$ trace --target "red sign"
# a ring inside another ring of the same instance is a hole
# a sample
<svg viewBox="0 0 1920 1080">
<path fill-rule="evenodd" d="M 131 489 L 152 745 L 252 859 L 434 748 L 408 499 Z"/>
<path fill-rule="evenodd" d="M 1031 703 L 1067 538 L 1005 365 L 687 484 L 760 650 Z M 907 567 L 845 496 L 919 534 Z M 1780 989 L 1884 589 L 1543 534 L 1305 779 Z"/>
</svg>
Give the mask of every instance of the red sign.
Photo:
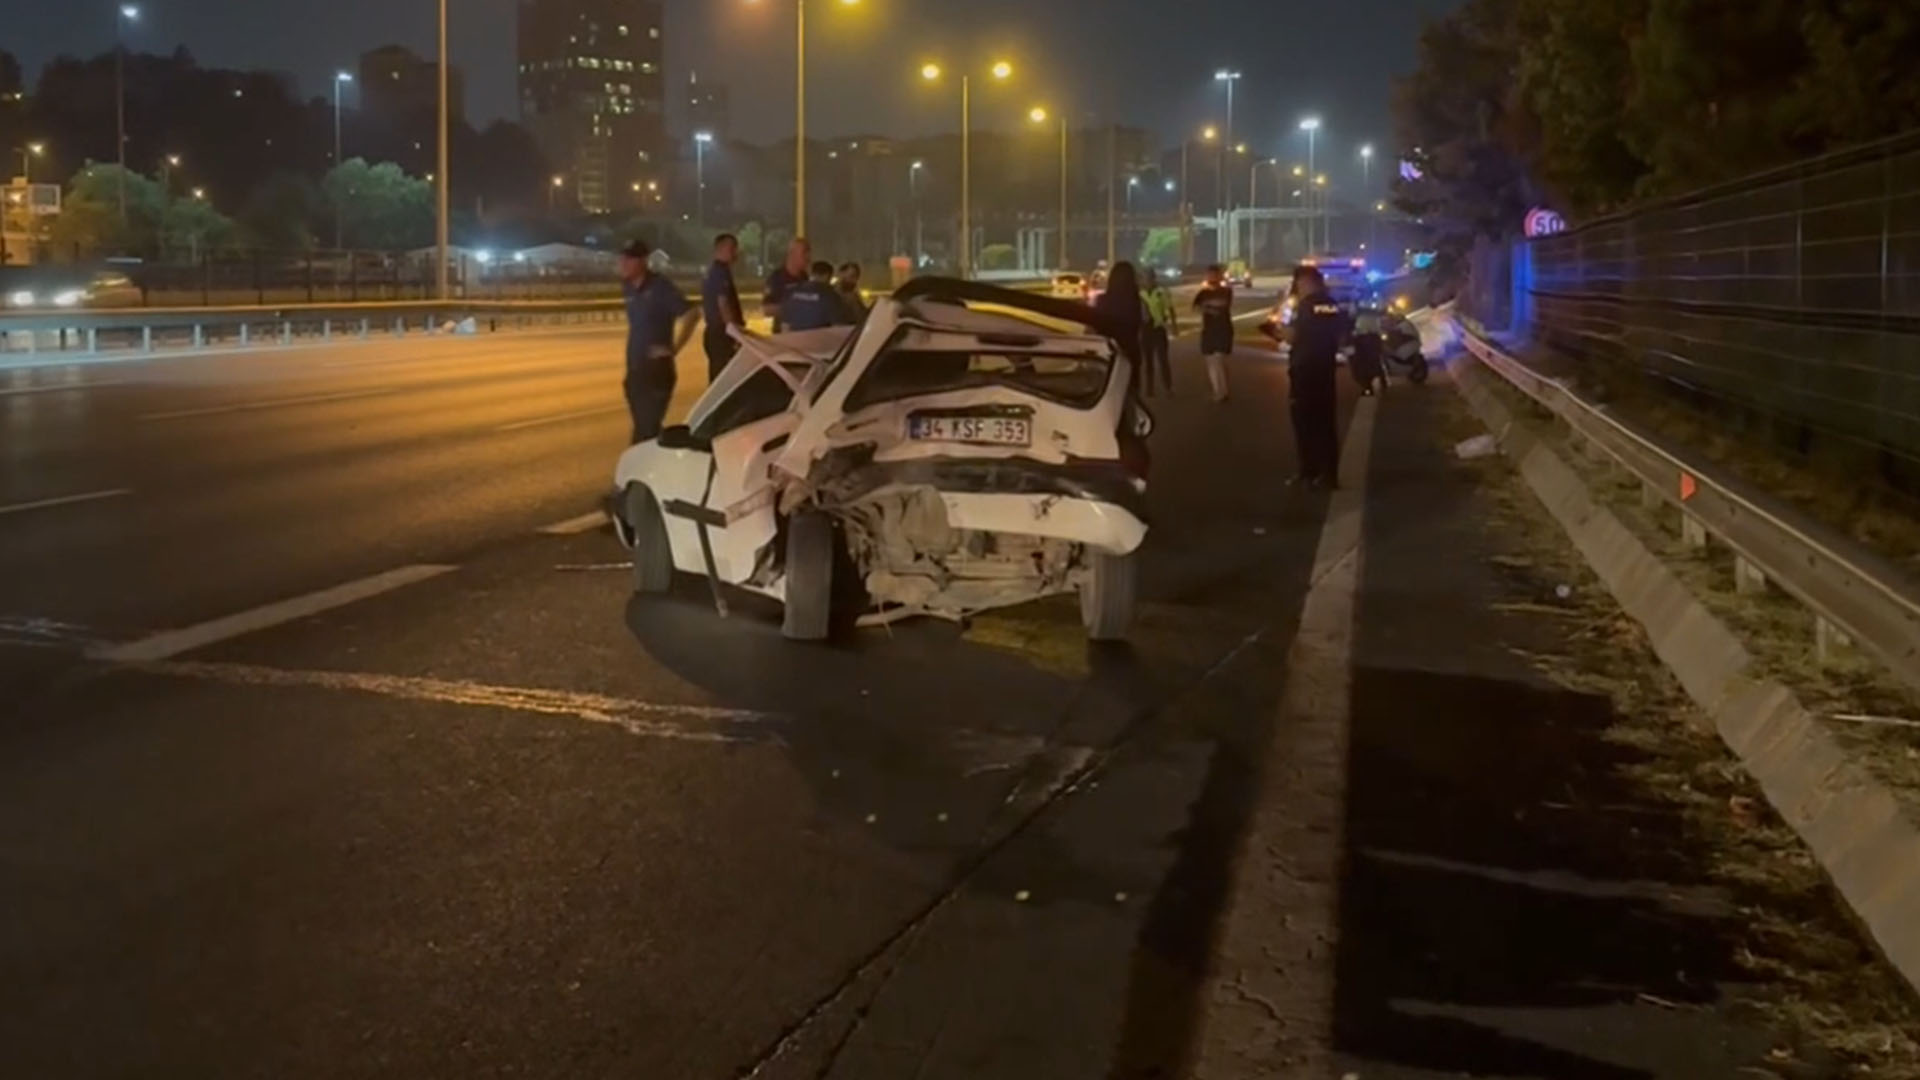
<svg viewBox="0 0 1920 1080">
<path fill-rule="evenodd" d="M 1551 210 L 1543 208 L 1534 208 L 1527 213 L 1524 223 L 1524 234 L 1530 238 L 1550 235 L 1566 231 L 1566 224 L 1561 215 Z"/>
</svg>

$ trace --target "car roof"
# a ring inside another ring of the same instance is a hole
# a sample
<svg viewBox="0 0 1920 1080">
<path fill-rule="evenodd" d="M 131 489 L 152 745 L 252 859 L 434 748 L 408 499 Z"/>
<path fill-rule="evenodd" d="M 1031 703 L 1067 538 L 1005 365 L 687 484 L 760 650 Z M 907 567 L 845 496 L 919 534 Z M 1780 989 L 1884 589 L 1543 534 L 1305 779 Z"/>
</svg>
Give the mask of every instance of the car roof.
<svg viewBox="0 0 1920 1080">
<path fill-rule="evenodd" d="M 1079 350 L 1089 342 L 1105 340 L 1102 336 L 1085 327 L 1020 312 L 978 308 L 930 300 L 918 300 L 902 305 L 907 319 L 928 330 L 979 337 L 1032 338 Z"/>
</svg>

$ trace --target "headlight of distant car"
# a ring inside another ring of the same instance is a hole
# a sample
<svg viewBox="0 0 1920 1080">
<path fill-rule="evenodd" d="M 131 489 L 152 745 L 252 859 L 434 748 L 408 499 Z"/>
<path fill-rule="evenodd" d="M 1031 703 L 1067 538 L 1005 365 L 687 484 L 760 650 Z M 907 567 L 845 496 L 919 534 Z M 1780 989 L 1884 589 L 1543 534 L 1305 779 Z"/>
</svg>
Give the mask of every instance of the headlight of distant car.
<svg viewBox="0 0 1920 1080">
<path fill-rule="evenodd" d="M 54 295 L 53 302 L 55 306 L 64 307 L 72 307 L 77 306 L 87 298 L 86 291 L 78 289 L 68 289 Z"/>
<path fill-rule="evenodd" d="M 7 295 L 8 305 L 16 307 L 32 307 L 36 302 L 35 294 L 28 290 L 18 290 Z"/>
</svg>

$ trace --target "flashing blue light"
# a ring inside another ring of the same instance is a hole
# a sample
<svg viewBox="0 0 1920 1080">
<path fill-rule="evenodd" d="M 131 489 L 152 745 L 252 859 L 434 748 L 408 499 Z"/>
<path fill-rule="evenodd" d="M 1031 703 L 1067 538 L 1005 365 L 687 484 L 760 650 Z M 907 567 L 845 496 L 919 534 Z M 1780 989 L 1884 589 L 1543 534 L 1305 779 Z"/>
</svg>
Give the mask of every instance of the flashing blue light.
<svg viewBox="0 0 1920 1080">
<path fill-rule="evenodd" d="M 1366 273 L 1366 280 L 1371 284 L 1377 283 L 1383 279 L 1385 275 L 1379 270 L 1370 269 Z"/>
</svg>

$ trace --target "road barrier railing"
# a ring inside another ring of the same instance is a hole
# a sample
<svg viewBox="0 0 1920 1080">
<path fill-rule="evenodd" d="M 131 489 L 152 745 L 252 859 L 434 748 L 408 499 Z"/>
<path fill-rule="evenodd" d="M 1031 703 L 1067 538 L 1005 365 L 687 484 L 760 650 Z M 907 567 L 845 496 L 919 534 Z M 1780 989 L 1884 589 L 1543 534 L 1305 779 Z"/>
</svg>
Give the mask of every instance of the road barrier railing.
<svg viewBox="0 0 1920 1080">
<path fill-rule="evenodd" d="M 1474 358 L 1565 423 L 1594 459 L 1620 467 L 1640 480 L 1644 505 L 1669 505 L 1679 508 L 1683 538 L 1691 545 L 1704 546 L 1711 540 L 1724 544 L 1735 556 L 1735 585 L 1742 591 L 1762 591 L 1769 582 L 1810 609 L 1816 617 L 1816 649 L 1824 656 L 1853 646 L 1871 655 L 1908 686 L 1920 689 L 1920 588 L 1901 566 L 1720 469 L 1700 463 L 1697 454 L 1664 446 L 1657 438 L 1581 397 L 1563 382 L 1533 370 L 1473 328 L 1463 326 L 1465 347 Z"/>
</svg>

